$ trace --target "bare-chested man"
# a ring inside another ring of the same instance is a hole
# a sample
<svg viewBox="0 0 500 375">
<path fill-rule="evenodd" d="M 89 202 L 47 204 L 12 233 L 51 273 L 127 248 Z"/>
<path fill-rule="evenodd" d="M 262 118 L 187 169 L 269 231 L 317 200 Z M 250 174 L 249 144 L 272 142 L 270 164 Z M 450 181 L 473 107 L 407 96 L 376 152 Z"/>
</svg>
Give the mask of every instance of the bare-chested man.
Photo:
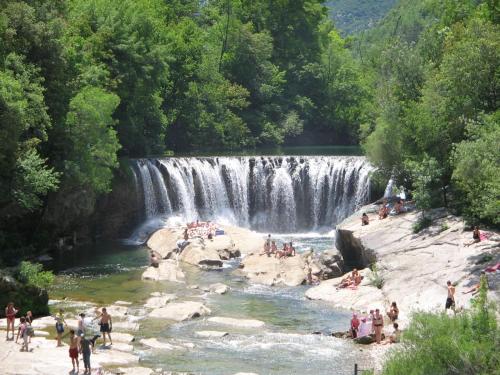
<svg viewBox="0 0 500 375">
<path fill-rule="evenodd" d="M 77 374 L 79 371 L 79 361 L 78 357 L 79 349 L 79 337 L 75 335 L 75 331 L 74 330 L 70 330 L 69 357 L 71 358 L 73 369 L 73 374 L 75 371 L 75 365 L 76 363 L 76 368 Z"/>
<path fill-rule="evenodd" d="M 110 334 L 110 333 L 112 329 L 112 320 L 111 315 L 108 314 L 106 308 L 102 308 L 102 312 L 100 316 L 97 318 L 100 318 L 100 332 L 101 332 L 103 336 L 104 346 L 106 345 L 106 333 L 108 337 L 110 342 L 110 345 L 112 345 L 112 340 Z"/>
<path fill-rule="evenodd" d="M 445 308 L 446 310 L 450 308 L 454 311 L 455 311 L 455 302 L 454 298 L 455 292 L 455 288 L 452 284 L 448 279 L 447 284 L 447 288 L 448 292 L 446 301 Z"/>
</svg>

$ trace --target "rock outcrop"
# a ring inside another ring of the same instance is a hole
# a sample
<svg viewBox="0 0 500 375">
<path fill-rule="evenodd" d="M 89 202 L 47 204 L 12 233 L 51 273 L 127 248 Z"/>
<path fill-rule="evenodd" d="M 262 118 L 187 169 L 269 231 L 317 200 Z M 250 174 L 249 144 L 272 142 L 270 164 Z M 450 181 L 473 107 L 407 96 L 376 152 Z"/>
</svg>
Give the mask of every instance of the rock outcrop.
<svg viewBox="0 0 500 375">
<path fill-rule="evenodd" d="M 261 235 L 243 228 L 239 228 L 230 226 L 224 226 L 225 235 L 216 235 L 213 239 L 194 238 L 190 239 L 188 244 L 180 253 L 176 243 L 182 239 L 182 228 L 173 229 L 169 228 L 160 229 L 151 236 L 147 243 L 148 247 L 160 254 L 163 259 L 177 259 L 183 262 L 197 266 L 204 267 L 222 267 L 222 261 L 241 256 L 249 251 L 255 250 L 261 247 L 263 242 Z"/>
<path fill-rule="evenodd" d="M 208 322 L 224 325 L 234 326 L 241 328 L 260 328 L 265 326 L 265 323 L 263 321 L 250 319 L 241 319 L 225 317 L 212 317 L 207 319 Z"/>
<path fill-rule="evenodd" d="M 303 284 L 306 280 L 309 266 L 308 260 L 308 256 L 298 254 L 295 256 L 278 259 L 273 256 L 269 256 L 258 254 L 250 254 L 241 261 L 240 268 L 234 272 L 248 278 L 251 282 L 267 285 L 271 285 L 282 284 L 290 286 L 295 286 Z"/>
<path fill-rule="evenodd" d="M 397 301 L 400 311 L 400 319 L 406 319 L 412 310 L 442 311 L 447 293 L 445 281 L 449 280 L 457 284 L 456 299 L 457 306 L 469 307 L 470 294 L 464 295 L 460 293 L 477 282 L 480 270 L 500 260 L 499 243 L 500 237 L 493 233 L 489 240 L 467 246 L 471 241 L 472 233 L 464 230 L 464 222 L 459 218 L 451 215 L 442 209 L 432 211 L 433 221 L 431 226 L 415 234 L 412 227 L 420 217 L 421 213 L 411 212 L 379 220 L 373 206 L 363 208 L 360 212 L 369 212 L 370 224 L 362 227 L 359 212 L 350 217 L 337 226 L 336 242 L 345 262 L 362 267 L 376 262 L 378 278 L 382 280 L 383 287 L 379 290 L 370 284 L 369 270 L 362 271 L 367 276 L 356 290 L 342 289 L 337 291 L 335 287 L 340 279 L 329 280 L 306 292 L 307 298 L 324 300 L 340 306 L 364 310 L 381 305 L 387 309 L 392 301 Z M 492 299 L 498 299 L 497 283 L 490 283 L 490 295 Z M 481 263 L 486 254 L 491 260 L 487 263 Z M 489 279 L 497 277 L 490 273 Z"/>
<path fill-rule="evenodd" d="M 142 279 L 146 280 L 161 281 L 181 282 L 185 282 L 185 276 L 183 272 L 178 265 L 176 261 L 172 260 L 162 260 L 156 268 L 151 266 L 146 269 L 142 275 Z"/>
<path fill-rule="evenodd" d="M 187 302 L 170 303 L 163 307 L 158 308 L 153 310 L 148 317 L 165 319 L 176 321 L 183 321 L 199 317 L 210 314 L 212 312 L 205 305 L 199 302 L 185 301 Z"/>
</svg>

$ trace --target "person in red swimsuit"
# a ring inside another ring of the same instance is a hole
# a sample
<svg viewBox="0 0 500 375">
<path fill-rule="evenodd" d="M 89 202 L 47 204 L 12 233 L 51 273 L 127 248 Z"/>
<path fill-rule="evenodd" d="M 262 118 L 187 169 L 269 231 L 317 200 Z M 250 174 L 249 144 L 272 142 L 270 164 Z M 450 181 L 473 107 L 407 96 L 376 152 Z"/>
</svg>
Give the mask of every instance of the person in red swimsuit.
<svg viewBox="0 0 500 375">
<path fill-rule="evenodd" d="M 5 313 L 7 320 L 7 334 L 6 339 L 8 342 L 9 338 L 9 328 L 12 332 L 12 340 L 14 340 L 14 334 L 15 336 L 14 329 L 15 317 L 18 311 L 14 306 L 14 302 L 9 302 L 6 308 L 5 309 Z"/>
<path fill-rule="evenodd" d="M 75 363 L 76 365 L 76 371 L 78 374 L 79 370 L 79 362 L 78 358 L 79 352 L 79 337 L 76 336 L 74 330 L 70 330 L 70 338 L 69 357 L 71 358 L 73 369 L 73 374 L 75 371 Z"/>
</svg>

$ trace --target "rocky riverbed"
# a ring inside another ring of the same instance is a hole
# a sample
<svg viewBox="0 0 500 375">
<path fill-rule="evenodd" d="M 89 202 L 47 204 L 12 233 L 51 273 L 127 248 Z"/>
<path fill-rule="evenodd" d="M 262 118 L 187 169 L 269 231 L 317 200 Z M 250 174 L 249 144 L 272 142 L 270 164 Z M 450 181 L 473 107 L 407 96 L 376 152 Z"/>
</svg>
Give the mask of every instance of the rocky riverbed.
<svg viewBox="0 0 500 375">
<path fill-rule="evenodd" d="M 146 249 L 123 253 L 126 259 L 108 261 L 120 265 L 120 272 L 107 275 L 107 264 L 92 276 L 83 265 L 71 271 L 76 277 L 65 278 L 70 285 L 61 284 L 59 295 L 70 295 L 66 300 L 52 301 L 52 310 L 62 307 L 75 317 L 82 310 L 92 317 L 96 307 L 106 305 L 114 318 L 113 347 L 99 347 L 92 359 L 94 366 L 110 373 L 143 374 L 186 370 L 211 374 L 235 374 L 242 371 L 264 374 L 279 374 L 312 371 L 320 373 L 335 360 L 337 374 L 351 374 L 354 362 L 369 367 L 375 357 L 379 367 L 384 353 L 390 346 L 365 348 L 327 335 L 332 331 L 344 330 L 348 327 L 349 310 L 364 311 L 377 307 L 385 309 L 393 299 L 400 305 L 400 321 L 404 328 L 411 312 L 417 309 L 436 311 L 442 309 L 446 293 L 445 282 L 449 279 L 458 283 L 457 294 L 458 306 L 468 307 L 470 300 L 460 293 L 476 281 L 479 270 L 499 259 L 498 236 L 494 233 L 487 241 L 467 247 L 471 236 L 460 219 L 438 210 L 433 213 L 435 219 L 432 226 L 417 234 L 412 233 L 411 225 L 418 219 L 414 212 L 378 221 L 372 212 L 370 225 L 362 227 L 357 213 L 337 226 L 337 250 L 332 249 L 319 252 L 304 250 L 294 257 L 279 259 L 261 254 L 264 235 L 234 227 L 225 227 L 225 234 L 211 240 L 193 239 L 180 255 L 174 252 L 177 240 L 182 237 L 182 229 L 162 229 L 152 235 L 147 245 L 161 256 L 159 267 L 141 267 L 147 260 Z M 36 336 L 33 340 L 33 353 L 19 353 L 19 346 L 9 341 L 0 343 L 3 358 L 2 369 L 5 374 L 44 374 L 67 373 L 69 362 L 67 347 L 55 348 L 53 318 L 49 317 L 35 320 Z M 336 289 L 344 269 L 344 260 L 360 267 L 376 262 L 379 275 L 384 281 L 380 289 L 370 284 L 371 272 L 367 267 L 360 272 L 365 278 L 356 289 Z M 304 286 L 309 268 L 320 283 L 316 287 Z M 491 298 L 496 299 L 498 294 L 496 275 L 490 275 Z M 76 327 L 76 319 L 67 319 L 69 326 Z M 244 361 L 250 356 L 258 361 L 252 364 Z M 364 207 L 363 211 L 374 211 L 374 207 Z M 320 331 L 325 335 L 311 335 Z M 35 360 L 26 363 L 28 357 Z"/>
</svg>

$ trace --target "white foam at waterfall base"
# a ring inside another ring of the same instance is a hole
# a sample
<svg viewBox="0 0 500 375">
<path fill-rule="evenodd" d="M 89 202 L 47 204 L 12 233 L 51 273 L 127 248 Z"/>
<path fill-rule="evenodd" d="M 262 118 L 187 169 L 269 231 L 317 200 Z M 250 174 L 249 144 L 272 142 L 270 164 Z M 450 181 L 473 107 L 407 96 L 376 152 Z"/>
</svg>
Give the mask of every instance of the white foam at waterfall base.
<svg viewBox="0 0 500 375">
<path fill-rule="evenodd" d="M 373 168 L 363 157 L 313 156 L 291 157 L 234 157 L 139 159 L 132 162 L 132 167 L 140 173 L 134 175 L 142 193 L 147 223 L 135 231 L 132 242 L 147 236 L 137 234 L 155 227 L 154 217 L 170 223 L 173 217 L 181 225 L 198 219 L 215 221 L 222 224 L 237 225 L 264 232 L 279 232 L 284 233 L 329 231 L 337 223 L 369 200 L 370 172 Z"/>
</svg>

